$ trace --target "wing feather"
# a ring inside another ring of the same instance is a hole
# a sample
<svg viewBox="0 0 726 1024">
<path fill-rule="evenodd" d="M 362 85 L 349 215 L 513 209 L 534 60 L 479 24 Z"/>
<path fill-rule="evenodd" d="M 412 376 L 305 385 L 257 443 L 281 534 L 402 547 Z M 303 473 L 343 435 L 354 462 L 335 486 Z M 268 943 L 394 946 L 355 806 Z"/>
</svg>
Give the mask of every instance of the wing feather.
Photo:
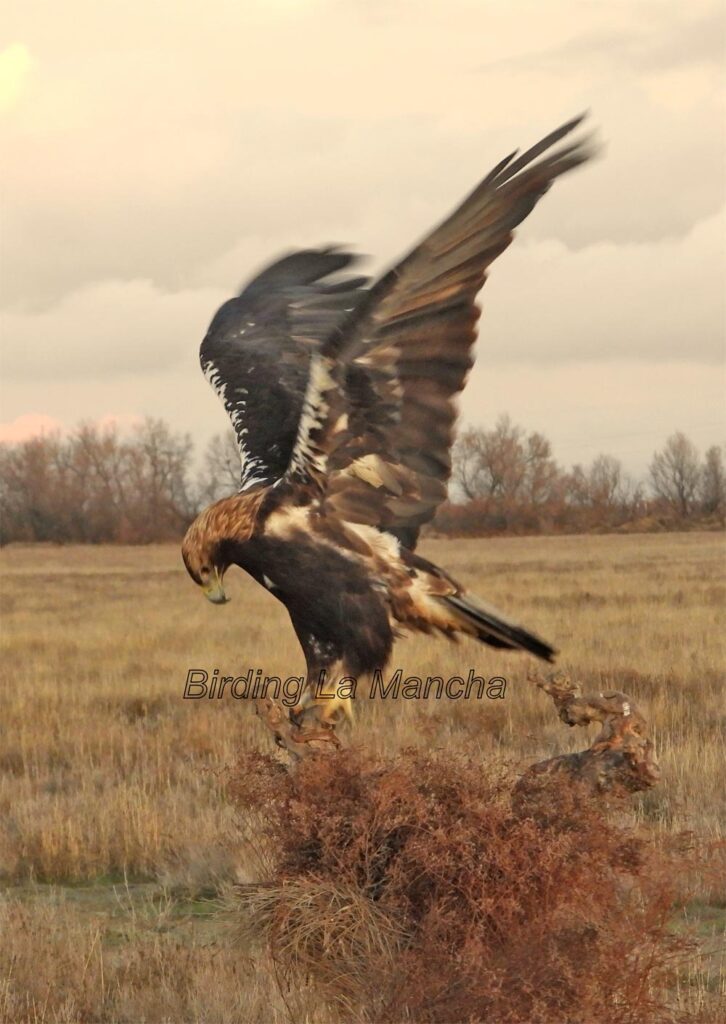
<svg viewBox="0 0 726 1024">
<path fill-rule="evenodd" d="M 278 481 L 288 467 L 298 433 L 313 347 L 332 333 L 362 298 L 367 278 L 357 277 L 331 282 L 327 279 L 350 265 L 356 259 L 350 253 L 329 249 L 294 252 L 273 263 L 247 285 L 241 294 L 225 303 L 217 312 L 202 343 L 199 354 L 203 372 L 224 405 L 233 426 L 241 463 L 240 491 Z"/>
<path fill-rule="evenodd" d="M 583 140 L 551 150 L 582 122 L 579 117 L 558 128 L 520 156 L 512 154 L 499 163 L 447 219 L 369 289 L 349 315 L 341 319 L 312 358 L 305 399 L 305 414 L 301 419 L 286 479 L 314 485 L 329 509 L 348 519 L 380 525 L 413 547 L 421 525 L 429 520 L 446 494 L 456 413 L 455 401 L 471 367 L 479 311 L 475 299 L 485 281 L 489 266 L 511 243 L 514 229 L 525 219 L 556 178 L 586 161 L 592 150 Z M 374 454 L 384 461 L 397 488 L 393 491 L 379 472 L 380 484 L 360 472 L 361 461 Z"/>
</svg>

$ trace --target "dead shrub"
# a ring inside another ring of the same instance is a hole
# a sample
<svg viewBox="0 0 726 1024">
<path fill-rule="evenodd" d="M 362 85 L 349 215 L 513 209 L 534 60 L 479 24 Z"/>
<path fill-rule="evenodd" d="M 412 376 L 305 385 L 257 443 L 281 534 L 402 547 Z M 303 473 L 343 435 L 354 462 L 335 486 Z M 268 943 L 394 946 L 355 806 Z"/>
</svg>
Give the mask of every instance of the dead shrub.
<svg viewBox="0 0 726 1024">
<path fill-rule="evenodd" d="M 684 875 L 669 852 L 633 833 L 575 786 L 550 791 L 546 814 L 512 808 L 514 779 L 507 769 L 441 753 L 406 751 L 389 761 L 352 750 L 305 761 L 290 775 L 273 759 L 255 752 L 242 758 L 230 783 L 231 793 L 248 827 L 245 833 L 266 873 L 258 884 L 238 888 L 236 906 L 247 942 L 251 930 L 264 939 L 283 994 L 312 989 L 322 1006 L 346 1020 L 440 1022 L 584 1022 L 598 1019 L 639 1022 L 688 1019 L 670 1014 L 667 1008 L 678 970 L 694 943 L 671 925 Z"/>
</svg>

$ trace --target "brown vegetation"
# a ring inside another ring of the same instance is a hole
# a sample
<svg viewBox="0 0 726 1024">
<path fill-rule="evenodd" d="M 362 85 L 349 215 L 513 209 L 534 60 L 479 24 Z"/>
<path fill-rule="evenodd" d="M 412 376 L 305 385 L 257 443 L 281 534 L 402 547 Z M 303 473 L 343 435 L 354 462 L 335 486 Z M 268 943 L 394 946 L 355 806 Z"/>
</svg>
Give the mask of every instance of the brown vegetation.
<svg viewBox="0 0 726 1024">
<path fill-rule="evenodd" d="M 94 543 L 109 541 L 124 543 L 146 543 L 180 536 L 196 510 L 189 477 L 192 443 L 188 436 L 174 434 L 163 421 L 148 419 L 128 436 L 122 436 L 114 426 L 104 429 L 94 424 L 82 424 L 68 437 L 57 435 L 35 437 L 14 445 L 0 444 L 0 544 L 16 540 Z"/>
<path fill-rule="evenodd" d="M 269 755 L 245 755 L 237 766 L 231 792 L 244 815 L 253 817 L 252 844 L 263 849 L 271 866 L 260 885 L 239 887 L 238 901 L 243 949 L 255 935 L 264 938 L 282 994 L 289 998 L 293 1019 L 301 1018 L 300 993 L 346 1020 L 519 1024 L 534 1021 L 662 1021 L 668 1018 L 667 1000 L 695 943 L 670 927 L 674 902 L 687 894 L 684 853 L 671 854 L 609 818 L 582 784 L 549 785 L 538 812 L 510 800 L 514 779 L 497 767 L 450 753 L 407 751 L 388 761 L 352 750 L 313 757 L 288 774 Z"/>
<path fill-rule="evenodd" d="M 1 551 L 3 614 L 0 761 L 0 868 L 5 886 L 0 913 L 0 1019 L 41 1021 L 236 1020 L 273 1024 L 289 1020 L 284 1001 L 309 1002 L 311 1024 L 329 1021 L 307 990 L 277 993 L 273 967 L 263 950 L 232 947 L 219 914 L 206 900 L 229 885 L 259 881 L 265 869 L 239 834 L 240 816 L 224 793 L 225 769 L 247 751 L 271 750 L 269 735 L 246 702 L 181 699 L 188 669 L 201 668 L 237 675 L 254 665 L 285 676 L 305 668 L 283 608 L 241 573 L 229 573 L 230 604 L 220 609 L 206 603 L 187 580 L 176 546 L 10 546 Z M 722 777 L 724 640 L 719 625 L 723 603 L 721 535 L 689 533 L 664 536 L 518 538 L 460 542 L 427 541 L 422 550 L 476 591 L 553 639 L 562 651 L 561 666 L 588 691 L 625 690 L 646 713 L 664 777 L 658 787 L 633 799 L 636 825 L 650 836 L 668 838 L 689 830 L 713 840 L 722 837 L 725 811 Z M 473 666 L 479 675 L 507 677 L 506 699 L 474 701 L 358 701 L 355 739 L 374 755 L 389 757 L 410 746 L 497 769 L 503 759 L 518 773 L 537 761 L 583 748 L 583 729 L 568 729 L 556 716 L 550 699 L 526 679 L 531 661 L 490 651 L 466 640 L 456 647 L 424 636 L 399 642 L 394 658 L 407 674 L 449 676 Z M 671 991 L 673 1007 L 707 1009 L 715 1020 L 714 1004 L 726 981 L 715 947 L 723 945 L 724 887 L 705 881 L 688 904 L 680 897 L 669 912 L 672 930 L 696 926 L 703 946 Z"/>
<path fill-rule="evenodd" d="M 703 464 L 693 443 L 680 432 L 669 437 L 662 450 L 654 453 L 647 481 L 635 481 L 625 471 L 619 460 L 610 455 L 598 455 L 588 468 L 577 464 L 567 472 L 556 463 L 549 441 L 541 433 L 526 433 L 503 415 L 492 429 L 471 428 L 461 432 L 454 449 L 453 493 L 455 500 L 441 507 L 432 527 L 440 535 L 527 534 L 571 532 L 639 531 L 644 532 L 702 527 L 723 528 L 726 511 L 726 478 L 722 449 L 715 445 L 708 449 Z"/>
</svg>

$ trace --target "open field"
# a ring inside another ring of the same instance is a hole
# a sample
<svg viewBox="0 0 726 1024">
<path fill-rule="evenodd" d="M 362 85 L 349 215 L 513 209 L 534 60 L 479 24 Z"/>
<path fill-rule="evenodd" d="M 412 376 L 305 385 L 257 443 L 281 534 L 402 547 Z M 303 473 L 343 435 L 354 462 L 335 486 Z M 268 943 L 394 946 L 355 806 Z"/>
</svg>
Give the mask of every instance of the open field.
<svg viewBox="0 0 726 1024">
<path fill-rule="evenodd" d="M 303 672 L 303 664 L 285 609 L 239 572 L 229 571 L 229 606 L 211 607 L 186 577 L 175 546 L 139 548 L 12 547 L 2 551 L 2 664 L 0 760 L 0 872 L 6 891 L 0 907 L 0 1020 L 246 1020 L 264 1023 L 286 1020 L 284 1007 L 271 1005 L 265 964 L 242 957 L 225 940 L 225 922 L 209 901 L 230 882 L 251 880 L 254 870 L 240 855 L 234 812 L 225 799 L 223 770 L 243 748 L 271 747 L 269 737 L 243 700 L 182 700 L 187 670 L 194 668 L 238 677 L 252 667 L 282 677 Z M 637 803 L 637 815 L 654 830 L 722 836 L 726 814 L 723 760 L 726 714 L 724 698 L 724 541 L 719 533 L 426 542 L 422 551 L 488 600 L 515 616 L 561 649 L 560 665 L 589 688 L 622 688 L 641 704 L 653 727 L 664 781 Z M 521 765 L 586 745 L 582 730 L 569 730 L 557 720 L 550 701 L 525 678 L 534 661 L 523 655 L 502 655 L 465 640 L 458 645 L 423 636 L 400 641 L 391 664 L 409 675 L 505 676 L 508 683 L 503 701 L 359 701 L 355 740 L 380 753 L 413 746 L 461 749 L 478 758 L 502 757 Z M 707 936 L 723 922 L 726 889 L 689 909 Z M 709 959 L 695 981 L 701 986 L 718 986 L 719 968 Z"/>
</svg>

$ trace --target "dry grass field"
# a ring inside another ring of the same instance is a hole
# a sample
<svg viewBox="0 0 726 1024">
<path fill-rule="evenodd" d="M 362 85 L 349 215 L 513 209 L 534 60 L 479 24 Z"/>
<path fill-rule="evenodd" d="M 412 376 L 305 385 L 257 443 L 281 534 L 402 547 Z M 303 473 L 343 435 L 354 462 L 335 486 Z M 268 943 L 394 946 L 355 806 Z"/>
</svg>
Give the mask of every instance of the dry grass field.
<svg viewBox="0 0 726 1024">
<path fill-rule="evenodd" d="M 187 670 L 195 668 L 238 677 L 252 667 L 274 676 L 301 673 L 303 663 L 283 607 L 237 571 L 228 575 L 230 604 L 220 609 L 207 603 L 186 577 L 175 546 L 138 547 L 11 547 L 2 551 L 2 660 L 0 774 L 0 1021 L 245 1021 L 273 1024 L 290 1019 L 261 958 L 235 948 L 216 900 L 231 882 L 253 880 L 255 867 L 242 856 L 234 808 L 225 797 L 224 770 L 245 748 L 271 748 L 270 739 L 244 700 L 182 700 Z M 591 689 L 622 688 L 640 703 L 652 724 L 664 781 L 636 802 L 636 814 L 652 831 L 721 837 L 726 817 L 724 774 L 724 541 L 720 534 L 632 535 L 426 542 L 423 550 L 477 592 L 559 646 L 561 666 Z M 412 746 L 464 751 L 478 759 L 504 758 L 517 766 L 588 745 L 582 730 L 568 730 L 556 717 L 551 702 L 528 681 L 529 657 L 499 654 L 468 641 L 455 645 L 425 637 L 400 641 L 392 665 L 413 676 L 476 674 L 507 678 L 505 699 L 474 701 L 359 701 L 355 741 L 381 754 Z M 684 911 L 713 949 L 726 907 L 726 885 L 720 892 L 711 888 Z M 684 980 L 683 1000 L 723 991 L 724 975 L 715 955 L 707 955 Z"/>
</svg>

